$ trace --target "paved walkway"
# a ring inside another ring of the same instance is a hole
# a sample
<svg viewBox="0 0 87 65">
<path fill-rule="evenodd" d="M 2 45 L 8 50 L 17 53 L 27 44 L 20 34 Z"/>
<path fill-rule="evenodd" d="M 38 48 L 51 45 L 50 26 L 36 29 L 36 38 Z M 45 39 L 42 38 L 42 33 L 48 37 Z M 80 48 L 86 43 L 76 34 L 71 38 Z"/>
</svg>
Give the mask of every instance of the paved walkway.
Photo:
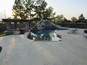
<svg viewBox="0 0 87 65">
<path fill-rule="evenodd" d="M 4 47 L 3 48 L 2 52 L 0 54 L 0 65 L 87 65 L 87 39 L 84 38 L 82 34 L 83 31 L 81 30 L 80 29 L 78 34 L 67 34 L 68 31 L 64 30 L 60 31 L 58 31 L 59 34 L 63 36 L 62 37 L 63 41 L 58 42 L 44 41 L 45 42 L 41 41 L 38 41 L 34 42 L 26 38 L 26 34 L 24 35 L 14 35 L 2 37 L 0 37 L 0 46 Z"/>
</svg>

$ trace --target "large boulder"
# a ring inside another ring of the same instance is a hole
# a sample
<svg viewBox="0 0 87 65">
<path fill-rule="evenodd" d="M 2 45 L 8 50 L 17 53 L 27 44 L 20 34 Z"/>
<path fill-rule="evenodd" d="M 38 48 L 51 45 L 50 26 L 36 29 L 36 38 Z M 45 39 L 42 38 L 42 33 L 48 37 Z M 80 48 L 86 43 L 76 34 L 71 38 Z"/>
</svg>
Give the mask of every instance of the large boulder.
<svg viewBox="0 0 87 65">
<path fill-rule="evenodd" d="M 54 42 L 56 38 L 56 41 L 59 41 L 61 39 L 58 37 L 62 37 L 60 36 L 58 36 L 55 32 L 55 35 L 53 35 L 54 33 L 53 32 L 58 29 L 59 29 L 60 26 L 55 25 L 54 23 L 48 20 L 41 20 L 34 26 L 36 27 L 31 30 L 30 31 L 30 32 L 28 36 L 29 39 L 38 40 L 47 40 L 51 41 L 53 39 Z"/>
</svg>

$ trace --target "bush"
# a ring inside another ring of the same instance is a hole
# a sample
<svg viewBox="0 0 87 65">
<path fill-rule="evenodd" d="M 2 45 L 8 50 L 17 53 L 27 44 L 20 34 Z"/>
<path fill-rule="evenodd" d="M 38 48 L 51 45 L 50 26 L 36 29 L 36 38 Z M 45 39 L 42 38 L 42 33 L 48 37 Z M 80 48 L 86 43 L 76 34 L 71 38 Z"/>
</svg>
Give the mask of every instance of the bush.
<svg viewBox="0 0 87 65">
<path fill-rule="evenodd" d="M 28 38 L 32 40 L 33 40 L 33 37 L 30 32 L 27 37 Z"/>
<path fill-rule="evenodd" d="M 84 33 L 87 33 L 87 30 L 84 30 Z"/>
<path fill-rule="evenodd" d="M 57 37 L 62 38 L 60 34 L 59 36 L 57 33 Z"/>
<path fill-rule="evenodd" d="M 2 51 L 2 47 L 0 45 L 0 53 Z"/>
<path fill-rule="evenodd" d="M 19 30 L 20 32 L 20 34 L 24 34 L 26 32 L 23 30 Z"/>
<path fill-rule="evenodd" d="M 4 31 L 4 34 L 7 35 L 12 35 L 14 33 L 11 31 Z"/>
</svg>

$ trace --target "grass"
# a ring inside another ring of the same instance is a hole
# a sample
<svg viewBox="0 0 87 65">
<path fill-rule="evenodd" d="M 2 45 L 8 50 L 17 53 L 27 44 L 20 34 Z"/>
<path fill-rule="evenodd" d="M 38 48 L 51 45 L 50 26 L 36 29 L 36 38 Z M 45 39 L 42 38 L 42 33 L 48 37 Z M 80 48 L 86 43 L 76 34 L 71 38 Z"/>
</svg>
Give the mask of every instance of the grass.
<svg viewBox="0 0 87 65">
<path fill-rule="evenodd" d="M 12 35 L 10 34 L 6 34 L 2 32 L 0 32 L 0 37 L 7 36 L 8 35 Z"/>
<path fill-rule="evenodd" d="M 0 37 L 5 36 L 7 35 L 1 32 L 0 33 Z"/>
</svg>

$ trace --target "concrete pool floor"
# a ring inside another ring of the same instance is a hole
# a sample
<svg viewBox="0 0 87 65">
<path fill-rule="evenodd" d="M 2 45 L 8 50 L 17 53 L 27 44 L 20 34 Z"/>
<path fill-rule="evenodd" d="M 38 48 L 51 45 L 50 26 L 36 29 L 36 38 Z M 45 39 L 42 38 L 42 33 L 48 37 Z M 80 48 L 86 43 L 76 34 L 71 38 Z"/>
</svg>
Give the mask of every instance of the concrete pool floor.
<svg viewBox="0 0 87 65">
<path fill-rule="evenodd" d="M 81 29 L 79 29 L 79 33 L 77 34 L 68 34 L 68 31 L 70 30 L 62 30 L 58 31 L 58 35 L 59 33 L 62 37 L 62 41 L 58 42 L 46 41 L 36 41 L 34 42 L 26 38 L 27 33 L 23 35 L 9 35 L 11 36 L 0 37 L 0 46 L 4 47 L 3 48 L 1 53 L 0 54 L 0 65 L 87 65 L 87 39 L 83 37 L 83 30 Z"/>
</svg>

